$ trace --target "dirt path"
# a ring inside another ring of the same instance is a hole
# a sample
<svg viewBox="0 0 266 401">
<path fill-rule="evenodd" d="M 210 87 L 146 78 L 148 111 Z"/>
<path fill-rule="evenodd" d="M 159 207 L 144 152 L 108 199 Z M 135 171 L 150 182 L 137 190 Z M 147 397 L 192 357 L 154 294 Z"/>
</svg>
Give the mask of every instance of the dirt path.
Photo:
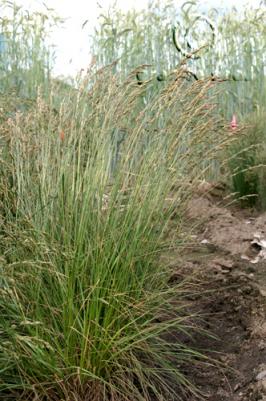
<svg viewBox="0 0 266 401">
<path fill-rule="evenodd" d="M 198 334 L 193 338 L 193 344 L 220 362 L 215 366 L 188 368 L 189 378 L 203 391 L 203 400 L 214 401 L 254 401 L 261 400 L 266 401 L 266 256 L 263 252 L 263 241 L 266 237 L 266 213 L 258 215 L 251 211 L 223 206 L 209 195 L 207 196 L 197 196 L 190 201 L 188 212 L 188 218 L 191 224 L 197 224 L 196 234 L 193 239 L 197 246 L 190 250 L 186 250 L 183 256 L 183 270 L 197 272 L 201 282 L 201 294 L 192 301 L 193 307 L 202 317 L 200 323 L 202 327 L 214 334 L 217 339 Z"/>
</svg>

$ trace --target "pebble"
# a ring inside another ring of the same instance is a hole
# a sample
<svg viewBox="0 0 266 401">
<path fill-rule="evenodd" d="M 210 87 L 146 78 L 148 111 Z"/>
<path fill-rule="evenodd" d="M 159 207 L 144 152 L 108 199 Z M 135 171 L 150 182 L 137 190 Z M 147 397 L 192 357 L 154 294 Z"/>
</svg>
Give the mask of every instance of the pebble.
<svg viewBox="0 0 266 401">
<path fill-rule="evenodd" d="M 230 273 L 230 270 L 226 269 L 222 269 L 221 273 L 224 274 Z"/>
<path fill-rule="evenodd" d="M 266 379 L 266 370 L 261 371 L 256 377 L 256 380 L 259 381 Z M 265 380 L 265 384 L 266 386 L 266 382 Z"/>
</svg>

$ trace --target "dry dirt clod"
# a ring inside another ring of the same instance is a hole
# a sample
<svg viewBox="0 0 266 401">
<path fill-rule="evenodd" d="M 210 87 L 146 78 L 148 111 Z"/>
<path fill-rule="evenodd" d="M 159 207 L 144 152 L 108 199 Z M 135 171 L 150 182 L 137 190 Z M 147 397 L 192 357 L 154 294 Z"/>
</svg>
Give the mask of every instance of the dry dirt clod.
<svg viewBox="0 0 266 401">
<path fill-rule="evenodd" d="M 266 339 L 266 322 L 262 322 L 264 323 L 260 323 L 255 327 L 253 331 L 256 336 L 262 339 Z M 265 348 L 265 343 L 263 341 L 262 346 L 264 346 Z"/>
<path fill-rule="evenodd" d="M 213 263 L 222 267 L 223 268 L 231 270 L 233 268 L 234 264 L 235 263 L 231 260 L 222 258 L 215 258 L 213 261 Z"/>
</svg>

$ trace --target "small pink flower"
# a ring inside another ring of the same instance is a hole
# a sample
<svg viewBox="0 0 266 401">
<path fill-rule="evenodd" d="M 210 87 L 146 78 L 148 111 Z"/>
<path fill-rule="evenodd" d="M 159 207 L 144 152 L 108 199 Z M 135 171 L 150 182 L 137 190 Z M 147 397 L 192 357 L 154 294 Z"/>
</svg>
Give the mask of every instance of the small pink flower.
<svg viewBox="0 0 266 401">
<path fill-rule="evenodd" d="M 60 140 L 63 141 L 64 141 L 65 137 L 65 134 L 63 130 L 60 132 Z"/>
<path fill-rule="evenodd" d="M 234 130 L 238 127 L 236 115 L 234 114 L 233 113 L 232 119 L 230 123 L 230 126 L 232 130 Z"/>
</svg>

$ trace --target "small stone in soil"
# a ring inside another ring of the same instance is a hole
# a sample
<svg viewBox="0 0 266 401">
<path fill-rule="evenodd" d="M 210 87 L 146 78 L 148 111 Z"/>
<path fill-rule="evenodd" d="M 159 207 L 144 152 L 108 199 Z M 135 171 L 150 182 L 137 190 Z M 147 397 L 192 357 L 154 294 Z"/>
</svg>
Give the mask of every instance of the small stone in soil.
<svg viewBox="0 0 266 401">
<path fill-rule="evenodd" d="M 262 379 L 266 379 L 266 370 L 261 371 L 256 377 L 256 380 L 259 381 L 264 380 Z M 265 383 L 266 385 L 266 382 Z"/>
</svg>

